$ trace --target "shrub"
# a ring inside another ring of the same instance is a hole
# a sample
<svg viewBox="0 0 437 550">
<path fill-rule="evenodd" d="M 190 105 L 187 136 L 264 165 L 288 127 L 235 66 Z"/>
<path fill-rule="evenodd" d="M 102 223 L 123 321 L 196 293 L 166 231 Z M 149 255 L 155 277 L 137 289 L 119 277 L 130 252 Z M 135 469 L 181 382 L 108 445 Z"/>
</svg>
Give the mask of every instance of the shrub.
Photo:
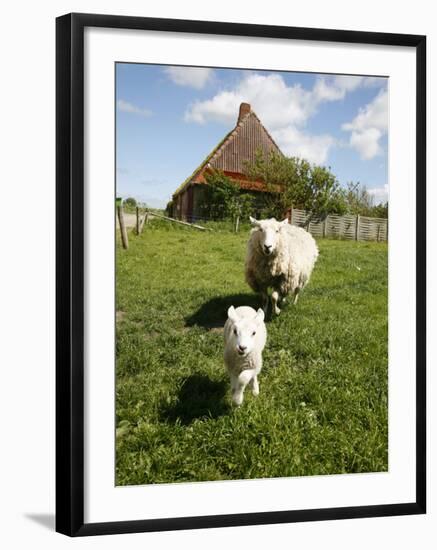
<svg viewBox="0 0 437 550">
<path fill-rule="evenodd" d="M 263 181 L 272 192 L 271 209 L 284 213 L 291 206 L 311 211 L 316 215 L 321 216 L 331 213 L 342 214 L 346 212 L 344 194 L 336 177 L 328 168 L 311 164 L 306 160 L 295 157 L 289 157 L 273 152 L 267 157 L 258 151 L 254 162 L 245 164 L 247 175 L 252 179 Z"/>
<path fill-rule="evenodd" d="M 252 213 L 254 206 L 254 197 L 248 193 L 242 192 L 238 183 L 233 180 L 220 171 L 213 171 L 205 175 L 207 185 L 204 194 L 202 203 L 200 207 L 202 215 L 212 220 L 229 219 L 235 220 L 238 215 L 243 218 L 247 217 Z"/>
<path fill-rule="evenodd" d="M 130 208 L 135 208 L 137 205 L 137 201 L 132 197 L 130 197 L 124 200 L 124 205 Z"/>
</svg>

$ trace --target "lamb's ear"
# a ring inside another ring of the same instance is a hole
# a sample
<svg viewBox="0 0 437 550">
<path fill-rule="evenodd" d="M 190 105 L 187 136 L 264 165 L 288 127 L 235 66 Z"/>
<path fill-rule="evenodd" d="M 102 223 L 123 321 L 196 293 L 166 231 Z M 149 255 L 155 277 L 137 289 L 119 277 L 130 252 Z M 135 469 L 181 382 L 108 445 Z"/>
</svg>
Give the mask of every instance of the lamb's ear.
<svg viewBox="0 0 437 550">
<path fill-rule="evenodd" d="M 227 313 L 228 314 L 228 318 L 234 322 L 238 321 L 237 320 L 237 315 L 234 306 L 230 306 Z"/>
<path fill-rule="evenodd" d="M 289 220 L 290 219 L 286 218 L 284 220 L 280 222 L 282 224 L 280 225 L 285 225 L 289 224 Z"/>
<path fill-rule="evenodd" d="M 265 317 L 265 313 L 264 313 L 263 309 L 259 308 L 257 311 L 256 317 L 255 318 L 258 323 L 262 323 L 264 321 Z"/>
<path fill-rule="evenodd" d="M 252 225 L 252 226 L 257 227 L 259 226 L 259 221 L 254 218 L 251 216 L 249 216 L 250 221 Z"/>
</svg>

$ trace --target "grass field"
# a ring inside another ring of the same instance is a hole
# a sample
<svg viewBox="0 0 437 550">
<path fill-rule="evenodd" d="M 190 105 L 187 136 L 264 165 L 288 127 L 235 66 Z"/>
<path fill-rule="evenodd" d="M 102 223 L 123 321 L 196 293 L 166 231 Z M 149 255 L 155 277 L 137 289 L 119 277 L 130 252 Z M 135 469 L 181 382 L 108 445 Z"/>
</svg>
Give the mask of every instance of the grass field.
<svg viewBox="0 0 437 550">
<path fill-rule="evenodd" d="M 260 376 L 260 395 L 254 398 L 248 390 L 241 408 L 231 406 L 229 381 L 223 364 L 222 328 L 230 304 L 259 306 L 257 298 L 245 283 L 243 272 L 247 230 L 236 235 L 229 232 L 206 233 L 153 221 L 140 237 L 131 236 L 129 250 L 123 251 L 117 241 L 117 259 L 116 484 L 123 485 L 183 481 L 256 478 L 385 471 L 388 457 L 387 390 L 387 244 L 328 240 L 319 240 L 320 256 L 310 282 L 297 305 L 285 307 L 280 316 L 267 322 L 268 340 L 264 355 L 264 366 Z"/>
</svg>

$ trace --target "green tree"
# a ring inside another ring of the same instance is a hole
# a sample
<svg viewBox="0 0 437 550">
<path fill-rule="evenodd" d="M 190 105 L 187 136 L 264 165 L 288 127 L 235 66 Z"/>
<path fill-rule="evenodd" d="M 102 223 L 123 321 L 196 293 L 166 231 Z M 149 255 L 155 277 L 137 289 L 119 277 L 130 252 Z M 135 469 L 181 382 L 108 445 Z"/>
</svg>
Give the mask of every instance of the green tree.
<svg viewBox="0 0 437 550">
<path fill-rule="evenodd" d="M 372 208 L 372 216 L 380 218 L 388 218 L 388 202 L 384 202 L 386 203 L 380 203 Z"/>
<path fill-rule="evenodd" d="M 336 177 L 330 170 L 325 167 L 317 166 L 311 166 L 311 172 L 310 189 L 311 191 L 307 201 L 307 209 L 319 215 L 325 215 L 330 213 L 341 214 L 345 214 L 347 207 L 344 198 L 344 193 Z"/>
<path fill-rule="evenodd" d="M 274 152 L 267 156 L 258 151 L 253 163 L 246 164 L 246 174 L 252 179 L 263 181 L 272 193 L 272 199 L 274 203 L 274 208 L 280 216 L 291 206 L 311 211 L 314 215 L 321 216 L 331 213 L 343 214 L 346 210 L 344 194 L 336 177 L 328 168 L 311 164 L 307 160 L 294 157 L 287 157 Z"/>
<path fill-rule="evenodd" d="M 357 215 L 370 216 L 372 215 L 373 199 L 367 190 L 367 188 L 358 182 L 355 183 L 349 182 L 344 193 L 346 203 L 347 211 L 352 214 Z"/>
<path fill-rule="evenodd" d="M 125 205 L 130 208 L 134 208 L 137 206 L 137 202 L 134 197 L 130 197 L 126 199 L 125 198 L 124 203 Z"/>
</svg>

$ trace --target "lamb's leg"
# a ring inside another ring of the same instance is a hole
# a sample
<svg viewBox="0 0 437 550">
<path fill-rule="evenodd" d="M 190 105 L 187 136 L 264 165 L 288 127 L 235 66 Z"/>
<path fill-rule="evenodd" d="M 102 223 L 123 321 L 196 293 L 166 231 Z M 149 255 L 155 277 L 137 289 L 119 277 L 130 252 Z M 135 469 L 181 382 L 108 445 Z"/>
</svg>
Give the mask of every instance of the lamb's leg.
<svg viewBox="0 0 437 550">
<path fill-rule="evenodd" d="M 249 384 L 249 388 L 250 387 L 254 396 L 258 396 L 259 394 L 259 385 L 258 380 L 256 375 L 250 380 Z"/>
<path fill-rule="evenodd" d="M 275 289 L 272 293 L 272 304 L 273 310 L 275 313 L 275 314 L 279 315 L 281 310 L 280 309 L 277 304 L 278 304 L 279 298 L 279 294 Z"/>
<path fill-rule="evenodd" d="M 239 406 L 242 404 L 244 391 L 246 387 L 250 381 L 252 377 L 253 371 L 248 369 L 242 371 L 238 377 L 235 388 L 232 392 L 232 400 L 235 405 Z"/>
<path fill-rule="evenodd" d="M 231 392 L 232 396 L 238 389 L 238 375 L 236 375 L 232 373 L 230 373 Z"/>
<path fill-rule="evenodd" d="M 239 381 L 238 376 L 231 374 L 230 377 L 231 383 L 231 387 L 232 401 L 235 405 L 240 406 L 243 400 L 243 395 L 244 387 L 242 390 Z"/>
</svg>

